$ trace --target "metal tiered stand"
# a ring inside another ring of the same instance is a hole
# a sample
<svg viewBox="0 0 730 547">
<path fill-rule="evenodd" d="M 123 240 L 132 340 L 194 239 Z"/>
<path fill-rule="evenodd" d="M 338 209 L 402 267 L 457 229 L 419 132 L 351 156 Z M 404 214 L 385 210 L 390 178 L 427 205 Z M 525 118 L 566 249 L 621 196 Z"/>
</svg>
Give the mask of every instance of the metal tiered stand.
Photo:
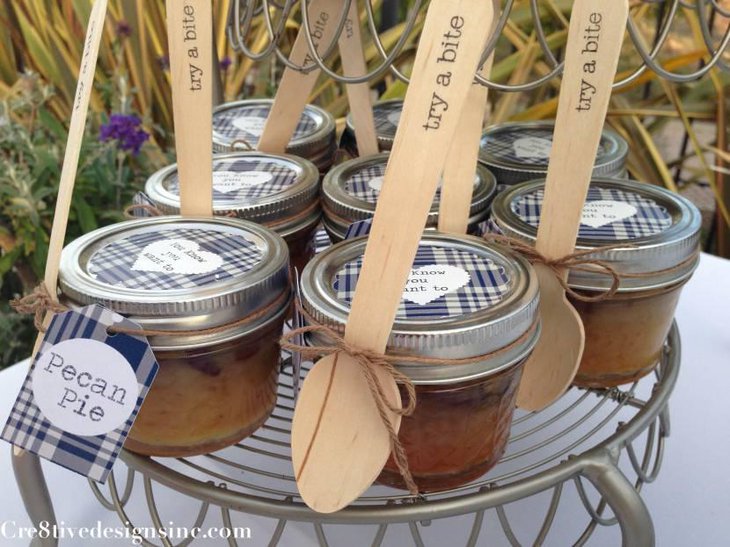
<svg viewBox="0 0 730 547">
<path fill-rule="evenodd" d="M 277 520 L 268 545 L 278 545 L 288 522 L 305 522 L 320 545 L 327 546 L 328 525 L 361 525 L 371 527 L 372 546 L 380 546 L 391 527 L 406 526 L 415 546 L 425 545 L 431 524 L 439 519 L 460 518 L 469 520 L 462 538 L 452 538 L 469 546 L 490 544 L 498 533 L 512 545 L 548 543 L 555 522 L 574 531 L 574 545 L 585 545 L 598 527 L 619 526 L 624 545 L 632 547 L 654 546 L 654 530 L 649 511 L 639 495 L 644 484 L 654 481 L 660 470 L 665 441 L 670 432 L 668 404 L 680 367 L 680 337 L 676 325 L 672 326 L 657 373 L 631 385 L 605 390 L 572 389 L 550 407 L 535 413 L 516 412 L 507 451 L 494 469 L 473 483 L 451 490 L 417 497 L 376 485 L 347 509 L 328 515 L 312 512 L 299 498 L 292 472 L 289 437 L 295 397 L 290 359 L 284 354 L 277 407 L 268 422 L 253 435 L 237 445 L 215 453 L 191 458 L 148 458 L 124 451 L 104 490 L 91 481 L 92 490 L 104 508 L 115 511 L 129 529 L 149 524 L 131 521 L 127 506 L 138 478 L 142 483 L 151 525 L 160 530 L 166 528 L 155 501 L 155 489 L 161 485 L 201 503 L 195 521 L 174 524 L 200 526 L 216 509 L 223 527 L 232 530 L 232 513 L 239 512 Z M 714 65 L 730 71 L 723 54 L 730 40 L 730 26 L 718 40 L 712 32 L 716 18 L 730 19 L 730 11 L 715 0 L 650 0 L 658 19 L 651 45 L 647 46 L 636 23 L 629 17 L 628 32 L 642 61 L 629 75 L 614 84 L 617 89 L 632 83 L 648 68 L 670 82 L 687 82 L 703 77 Z M 372 2 L 364 1 L 368 31 L 383 61 L 363 77 L 345 78 L 327 66 L 336 54 L 336 42 L 318 55 L 308 33 L 312 65 L 293 66 L 279 47 L 285 23 L 298 1 L 232 0 L 227 33 L 235 48 L 256 61 L 274 54 L 283 64 L 304 72 L 318 68 L 339 82 L 365 82 L 388 72 L 406 82 L 396 63 L 416 22 L 422 0 L 413 0 L 399 39 L 389 52 L 380 40 Z M 662 69 L 657 59 L 679 14 L 696 17 L 708 54 L 694 71 L 679 74 Z M 27 510 L 34 524 L 56 519 L 37 456 L 13 457 L 16 476 Z M 563 67 L 549 47 L 543 26 L 545 14 L 536 0 L 529 3 L 537 38 L 549 70 L 536 80 L 516 85 L 480 80 L 482 84 L 503 92 L 532 90 L 558 76 Z M 254 17 L 264 17 L 270 40 L 264 48 L 252 52 L 245 39 Z M 484 59 L 495 46 L 512 12 L 514 0 L 506 0 L 494 37 L 485 48 Z M 527 513 L 535 523 L 532 537 L 518 537 L 513 522 Z M 143 539 L 143 545 L 175 546 L 167 537 L 154 544 Z M 561 512 L 570 504 L 573 497 L 570 518 L 561 520 Z M 301 8 L 303 25 L 311 31 L 311 21 Z M 35 539 L 38 545 L 55 545 L 53 539 Z M 123 482 L 115 478 L 126 465 L 127 473 Z M 496 519 L 500 527 L 484 525 L 488 519 Z M 337 23 L 340 33 L 345 27 L 345 16 Z M 344 14 L 353 0 L 344 0 Z M 299 0 L 302 8 L 309 6 L 309 0 Z M 226 542 L 237 545 L 232 533 Z M 189 545 L 191 537 L 176 544 Z M 585 513 L 575 513 L 576 503 Z"/>
</svg>

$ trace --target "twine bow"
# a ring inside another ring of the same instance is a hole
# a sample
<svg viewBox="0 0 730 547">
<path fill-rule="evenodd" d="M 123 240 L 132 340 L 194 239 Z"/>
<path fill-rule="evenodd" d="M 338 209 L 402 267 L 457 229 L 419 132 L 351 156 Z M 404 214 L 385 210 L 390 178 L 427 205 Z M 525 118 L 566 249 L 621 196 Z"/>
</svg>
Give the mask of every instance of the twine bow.
<svg viewBox="0 0 730 547">
<path fill-rule="evenodd" d="M 396 369 L 393 364 L 396 358 L 352 345 L 331 328 L 321 325 L 310 325 L 295 329 L 283 335 L 280 341 L 282 349 L 299 353 L 305 358 L 309 359 L 333 354 L 344 353 L 350 356 L 360 367 L 376 406 L 381 420 L 389 435 L 393 458 L 411 495 L 418 495 L 418 489 L 409 468 L 406 452 L 390 420 L 389 412 L 402 416 L 411 416 L 416 409 L 416 392 L 413 383 L 407 376 Z M 403 409 L 391 404 L 375 374 L 377 368 L 386 371 L 398 385 L 403 387 L 407 394 L 407 401 Z M 320 346 L 302 345 L 292 341 L 302 334 L 317 332 L 322 334 L 332 341 L 332 345 Z"/>
<path fill-rule="evenodd" d="M 34 317 L 34 324 L 39 333 L 45 330 L 43 324 L 44 317 L 47 312 L 60 313 L 67 311 L 67 307 L 61 304 L 52 298 L 45 285 L 41 283 L 29 294 L 23 297 L 10 300 L 9 305 L 17 312 L 23 314 L 32 314 Z"/>
</svg>

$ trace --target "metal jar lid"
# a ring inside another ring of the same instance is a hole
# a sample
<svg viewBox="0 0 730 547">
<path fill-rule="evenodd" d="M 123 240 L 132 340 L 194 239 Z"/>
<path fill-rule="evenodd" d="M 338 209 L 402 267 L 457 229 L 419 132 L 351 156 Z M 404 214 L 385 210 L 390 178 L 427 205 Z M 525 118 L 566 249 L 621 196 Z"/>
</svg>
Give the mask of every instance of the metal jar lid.
<svg viewBox="0 0 730 547">
<path fill-rule="evenodd" d="M 213 110 L 213 146 L 215 152 L 228 152 L 234 150 L 248 150 L 256 147 L 273 102 L 271 99 L 248 99 L 220 105 Z M 326 154 L 327 160 L 331 163 L 330 157 L 336 147 L 336 130 L 334 118 L 328 112 L 314 105 L 306 105 L 286 152 L 309 159 L 319 166 Z"/>
<path fill-rule="evenodd" d="M 402 111 L 403 103 L 403 99 L 392 99 L 379 102 L 373 105 L 373 117 L 378 144 L 381 151 L 387 151 L 391 150 Z M 354 137 L 354 127 L 352 115 L 348 114 L 346 118 L 346 132 L 352 137 Z"/>
<path fill-rule="evenodd" d="M 637 274 L 642 276 L 622 278 L 619 290 L 623 292 L 646 290 L 668 286 L 688 278 L 694 270 L 699 259 L 701 217 L 697 208 L 688 200 L 661 187 L 629 180 L 602 178 L 593 178 L 589 189 L 577 240 L 576 251 L 588 250 L 607 245 L 626 244 L 625 248 L 596 252 L 586 257 L 606 261 L 620 273 Z M 519 184 L 498 195 L 492 205 L 492 225 L 503 234 L 535 243 L 544 190 L 544 179 Z M 604 274 L 571 270 L 569 276 L 569 285 L 575 289 L 603 290 L 611 286 L 611 278 Z"/>
<path fill-rule="evenodd" d="M 487 128 L 481 139 L 479 159 L 494 173 L 500 185 L 509 185 L 546 176 L 554 128 L 554 121 L 535 121 L 533 122 L 507 123 L 492 126 Z M 593 172 L 593 176 L 615 176 L 624 169 L 628 153 L 628 145 L 626 141 L 606 126 L 603 130 Z"/>
<path fill-rule="evenodd" d="M 131 318 L 145 328 L 175 331 L 200 330 L 225 325 L 256 313 L 262 313 L 250 322 L 216 333 L 185 336 L 153 336 L 150 340 L 154 349 L 182 349 L 220 343 L 254 332 L 286 311 L 289 291 L 288 250 L 283 238 L 262 226 L 238 219 L 209 218 L 156 217 L 128 221 L 102 228 L 87 234 L 67 245 L 62 252 L 59 281 L 64 300 L 77 305 L 99 304 Z"/>
<path fill-rule="evenodd" d="M 404 362 L 397 366 L 417 384 L 442 384 L 459 382 L 492 374 L 518 363 L 528 355 L 539 337 L 538 329 L 533 327 L 537 319 L 538 291 L 536 276 L 529 263 L 500 246 L 488 244 L 480 238 L 429 232 L 422 238 L 388 344 L 389 351 L 400 351 L 427 357 L 450 359 L 475 357 L 497 352 L 481 362 L 459 365 L 429 365 Z M 334 245 L 316 256 L 304 269 L 300 280 L 302 304 L 312 321 L 342 331 L 348 316 L 367 241 L 363 238 L 356 238 Z M 326 338 L 316 332 L 310 340 L 314 343 L 327 343 Z"/>
<path fill-rule="evenodd" d="M 354 222 L 371 218 L 374 214 L 389 155 L 387 152 L 371 156 L 349 160 L 335 167 L 324 176 L 322 187 L 322 199 L 325 210 L 325 221 L 335 232 L 344 234 L 349 226 Z M 469 225 L 475 225 L 487 217 L 490 205 L 496 193 L 496 180 L 489 170 L 478 164 L 476 171 L 470 214 Z M 426 226 L 433 227 L 437 225 L 441 190 L 437 190 L 428 218 Z"/>
<path fill-rule="evenodd" d="M 234 152 L 223 154 L 213 156 L 213 208 L 216 215 L 237 217 L 269 226 L 283 236 L 295 225 L 310 224 L 320 218 L 320 210 L 316 205 L 319 199 L 319 174 L 315 165 L 309 161 L 292 155 L 273 155 L 256 152 Z M 146 182 L 145 193 L 158 209 L 167 214 L 179 214 L 180 202 L 177 164 L 173 164 L 154 173 Z M 299 218 L 302 214 L 311 210 L 306 219 Z"/>
</svg>

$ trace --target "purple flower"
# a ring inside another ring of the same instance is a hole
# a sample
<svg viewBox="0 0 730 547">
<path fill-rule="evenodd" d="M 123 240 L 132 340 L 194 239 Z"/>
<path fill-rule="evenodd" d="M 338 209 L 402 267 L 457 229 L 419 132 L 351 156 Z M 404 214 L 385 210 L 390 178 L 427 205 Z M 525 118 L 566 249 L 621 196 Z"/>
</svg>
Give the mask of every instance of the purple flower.
<svg viewBox="0 0 730 547">
<path fill-rule="evenodd" d="M 225 56 L 220 60 L 219 65 L 221 70 L 223 71 L 227 71 L 227 69 L 231 66 L 232 62 L 231 58 L 227 56 Z"/>
<path fill-rule="evenodd" d="M 140 151 L 142 144 L 149 139 L 149 134 L 140 127 L 140 121 L 138 117 L 133 115 L 113 114 L 109 117 L 109 122 L 101 125 L 99 139 L 103 142 L 111 140 L 116 140 L 120 149 L 129 151 L 136 156 Z"/>
<path fill-rule="evenodd" d="M 131 36 L 132 32 L 131 26 L 124 20 L 119 20 L 116 24 L 115 32 L 119 38 L 125 38 Z"/>
<path fill-rule="evenodd" d="M 162 70 L 168 70 L 170 67 L 170 63 L 169 56 L 167 55 L 161 55 L 157 60 L 157 61 L 159 65 Z"/>
</svg>

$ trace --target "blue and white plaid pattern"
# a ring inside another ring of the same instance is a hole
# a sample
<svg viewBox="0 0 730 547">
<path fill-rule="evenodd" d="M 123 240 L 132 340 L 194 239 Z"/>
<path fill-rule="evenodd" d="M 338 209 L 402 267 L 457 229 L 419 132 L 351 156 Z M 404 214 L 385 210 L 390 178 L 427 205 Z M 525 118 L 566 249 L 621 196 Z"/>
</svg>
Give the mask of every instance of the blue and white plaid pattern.
<svg viewBox="0 0 730 547">
<path fill-rule="evenodd" d="M 264 158 L 254 159 L 218 159 L 214 157 L 213 171 L 234 173 L 257 172 L 269 173 L 274 177 L 269 181 L 258 184 L 245 185 L 235 192 L 222 192 L 213 187 L 213 194 L 214 204 L 227 203 L 235 203 L 239 204 L 253 201 L 259 198 L 274 195 L 292 186 L 298 179 L 297 171 L 277 161 L 268 161 Z M 177 170 L 165 182 L 165 187 L 171 194 L 179 196 L 180 191 Z"/>
<path fill-rule="evenodd" d="M 332 243 L 329 236 L 325 230 L 321 225 L 317 231 L 315 235 L 315 252 L 319 253 L 323 251 L 327 248 L 332 245 Z"/>
<path fill-rule="evenodd" d="M 344 187 L 345 191 L 352 196 L 372 204 L 376 204 L 379 197 L 380 191 L 370 187 L 369 183 L 373 178 L 385 176 L 386 162 L 372 165 L 362 169 L 352 174 L 346 179 Z"/>
<path fill-rule="evenodd" d="M 552 142 L 552 130 L 548 127 L 524 127 L 519 129 L 498 131 L 495 135 L 490 134 L 484 135 L 480 142 L 480 158 L 484 161 L 495 159 L 512 163 L 519 163 L 546 168 L 548 163 L 548 157 L 521 157 L 516 154 L 514 143 L 517 139 L 530 138 L 544 139 Z M 606 141 L 602 135 L 597 152 L 598 162 L 606 153 Z"/>
<path fill-rule="evenodd" d="M 398 126 L 392 122 L 389 118 L 393 113 L 402 113 L 403 101 L 385 104 L 376 104 L 373 108 L 373 117 L 376 133 L 379 137 L 394 138 Z"/>
<path fill-rule="evenodd" d="M 108 334 L 107 327 L 115 323 L 114 317 L 121 317 L 98 305 L 91 305 L 80 310 L 70 311 L 54 316 L 37 355 L 29 371 L 3 431 L 0 437 L 18 447 L 49 460 L 98 482 L 105 482 L 144 400 L 159 367 L 145 338 L 122 333 Z M 137 378 L 139 393 L 134 410 L 126 422 L 119 428 L 105 435 L 93 436 L 81 436 L 68 433 L 50 423 L 45 417 L 34 401 L 32 386 L 32 374 L 38 358 L 56 344 L 72 338 L 93 339 L 105 343 L 120 352 L 132 366 Z M 139 329 L 138 325 L 125 319 L 119 325 L 132 329 Z"/>
<path fill-rule="evenodd" d="M 593 227 L 583 224 L 579 226 L 579 238 L 621 241 L 650 236 L 661 232 L 672 226 L 672 218 L 665 208 L 661 207 L 654 201 L 643 197 L 637 194 L 616 189 L 591 187 L 588 192 L 587 202 L 608 200 L 626 203 L 636 207 L 637 213 L 631 217 L 613 222 L 600 227 Z M 539 220 L 544 193 L 543 188 L 519 197 L 511 203 L 511 209 L 520 219 L 534 227 L 539 226 Z"/>
<path fill-rule="evenodd" d="M 220 231 L 185 228 L 174 228 L 151 232 L 138 233 L 113 242 L 95 252 L 88 261 L 88 272 L 94 278 L 109 285 L 142 290 L 170 290 L 200 287 L 226 279 L 242 275 L 260 263 L 263 255 L 262 251 L 252 242 L 240 235 Z M 156 242 L 171 239 L 182 239 L 197 243 L 200 250 L 219 255 L 223 263 L 218 269 L 204 274 L 182 274 L 153 271 L 149 272 L 133 270 L 133 266 L 146 247 Z"/>
<path fill-rule="evenodd" d="M 402 298 L 396 316 L 397 320 L 412 319 L 458 317 L 472 313 L 494 305 L 499 302 L 510 289 L 511 280 L 503 268 L 490 260 L 461 250 L 424 245 L 420 245 L 413 266 L 414 270 L 423 266 L 442 265 L 450 265 L 462 268 L 469 274 L 470 282 L 456 291 L 448 293 L 425 305 L 421 305 Z M 362 263 L 362 256 L 356 260 L 346 264 L 338 273 L 333 284 L 333 288 L 339 300 L 350 303 L 353 298 Z"/>
<path fill-rule="evenodd" d="M 271 108 L 270 103 L 261 105 L 242 105 L 221 110 L 213 115 L 212 127 L 214 136 L 231 141 L 241 140 L 245 141 L 253 148 L 257 147 L 260 135 L 245 131 L 233 125 L 233 120 L 240 117 L 259 118 L 264 122 L 268 116 Z M 314 133 L 317 128 L 317 121 L 305 110 L 302 115 L 292 137 L 293 140 L 305 137 Z"/>
</svg>

